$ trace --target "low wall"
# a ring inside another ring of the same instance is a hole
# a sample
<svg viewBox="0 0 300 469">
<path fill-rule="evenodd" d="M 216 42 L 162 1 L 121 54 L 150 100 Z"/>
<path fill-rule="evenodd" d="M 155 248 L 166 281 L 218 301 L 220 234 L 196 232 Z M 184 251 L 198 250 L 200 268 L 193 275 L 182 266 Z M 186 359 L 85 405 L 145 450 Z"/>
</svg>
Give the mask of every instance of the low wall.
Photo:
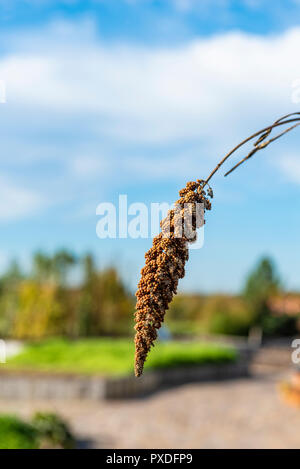
<svg viewBox="0 0 300 469">
<path fill-rule="evenodd" d="M 216 365 L 207 365 L 148 371 L 138 379 L 133 376 L 110 378 L 92 376 L 92 377 L 77 375 L 34 373 L 0 370 L 0 399 L 92 399 L 96 400 L 105 399 L 116 399 L 129 398 L 154 392 L 165 387 L 173 386 L 191 382 L 199 382 L 237 378 L 249 375 L 249 358 L 244 353 L 239 360 L 233 363 L 227 363 Z"/>
<path fill-rule="evenodd" d="M 232 363 L 213 365 L 207 365 L 150 371 L 138 379 L 132 376 L 124 378 L 114 379 L 107 380 L 105 388 L 105 397 L 109 399 L 123 398 L 127 398 L 150 393 L 165 388 L 178 385 L 195 382 L 202 382 L 222 380 L 244 377 L 249 375 L 249 364 L 245 359 Z"/>
</svg>

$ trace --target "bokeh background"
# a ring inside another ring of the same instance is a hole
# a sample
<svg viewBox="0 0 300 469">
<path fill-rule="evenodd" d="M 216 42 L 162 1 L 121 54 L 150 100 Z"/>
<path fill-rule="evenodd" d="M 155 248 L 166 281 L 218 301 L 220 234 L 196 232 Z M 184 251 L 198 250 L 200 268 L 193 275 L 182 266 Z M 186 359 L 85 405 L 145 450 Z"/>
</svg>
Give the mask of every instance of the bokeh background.
<svg viewBox="0 0 300 469">
<path fill-rule="evenodd" d="M 300 410 L 286 406 L 284 399 L 298 404 L 299 378 L 291 363 L 292 338 L 300 335 L 300 253 L 298 247 L 300 224 L 297 210 L 300 185 L 299 135 L 297 130 L 260 153 L 225 180 L 221 170 L 213 180 L 214 197 L 212 211 L 207 214 L 204 248 L 192 251 L 179 294 L 174 301 L 148 369 L 171 368 L 212 363 L 218 367 L 231 356 L 233 360 L 246 351 L 251 355 L 250 378 L 177 386 L 128 401 L 73 399 L 67 406 L 63 399 L 38 399 L 20 395 L 16 401 L 4 397 L 8 375 L 50 373 L 115 376 L 132 373 L 132 349 L 134 294 L 145 252 L 151 245 L 151 239 L 98 239 L 96 207 L 102 202 L 118 203 L 119 194 L 127 194 L 129 203 L 173 202 L 187 181 L 205 178 L 223 155 L 241 140 L 284 114 L 300 110 L 300 0 L 270 1 L 262 0 L 125 0 L 1 1 L 0 6 L 0 80 L 6 84 L 6 102 L 0 104 L 0 276 L 0 337 L 7 343 L 7 363 L 0 364 L 0 409 L 17 417 L 2 417 L 1 447 L 52 445 L 72 446 L 71 431 L 79 446 L 107 447 L 299 447 Z M 27 443 L 18 439 L 23 430 L 28 437 Z"/>
</svg>

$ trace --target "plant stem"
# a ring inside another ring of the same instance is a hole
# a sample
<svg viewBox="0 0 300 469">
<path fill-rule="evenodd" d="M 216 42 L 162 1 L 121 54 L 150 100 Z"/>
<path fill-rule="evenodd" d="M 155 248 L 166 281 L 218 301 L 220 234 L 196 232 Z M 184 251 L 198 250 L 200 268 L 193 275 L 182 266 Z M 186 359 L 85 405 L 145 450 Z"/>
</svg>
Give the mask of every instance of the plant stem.
<svg viewBox="0 0 300 469">
<path fill-rule="evenodd" d="M 224 175 L 226 176 L 233 172 L 233 171 L 247 160 L 253 156 L 256 152 L 267 147 L 271 143 L 300 125 L 300 112 L 296 112 L 284 116 L 280 118 L 271 125 L 263 129 L 258 131 L 249 137 L 244 140 L 236 146 L 229 152 L 223 158 L 213 170 L 205 181 L 203 187 L 204 188 L 208 183 L 214 175 L 220 168 L 230 157 L 234 153 L 241 147 L 253 139 L 259 137 L 254 144 L 254 148 L 249 152 L 247 156 L 240 161 Z M 266 141 L 266 139 L 271 133 L 274 129 L 280 126 L 289 124 L 289 123 L 297 122 L 296 123 L 271 139 Z M 297 116 L 299 117 L 292 117 Z"/>
</svg>

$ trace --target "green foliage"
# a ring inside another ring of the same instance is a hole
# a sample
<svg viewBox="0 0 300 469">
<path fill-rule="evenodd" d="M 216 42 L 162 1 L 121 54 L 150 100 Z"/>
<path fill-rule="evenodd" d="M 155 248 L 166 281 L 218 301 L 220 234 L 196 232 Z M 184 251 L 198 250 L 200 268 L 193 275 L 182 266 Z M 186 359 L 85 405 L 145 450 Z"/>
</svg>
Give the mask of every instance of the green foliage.
<svg viewBox="0 0 300 469">
<path fill-rule="evenodd" d="M 18 264 L 16 260 L 13 260 L 9 266 L 6 272 L 2 277 L 0 283 L 0 287 L 2 292 L 10 289 L 16 288 L 20 282 L 24 277 Z"/>
<path fill-rule="evenodd" d="M 131 323 L 133 316 L 135 301 L 128 293 L 115 268 L 110 268 L 100 273 L 100 282 L 102 297 L 102 314 L 101 331 L 106 335 L 128 333 L 132 327 Z"/>
<path fill-rule="evenodd" d="M 201 323 L 198 321 L 191 321 L 184 318 L 184 315 L 183 318 L 179 320 L 175 320 L 172 318 L 166 317 L 165 325 L 170 332 L 174 337 L 192 337 L 200 334 L 203 332 L 203 328 L 201 328 Z"/>
<path fill-rule="evenodd" d="M 159 344 L 159 350 L 156 354 L 152 351 L 144 368 L 169 368 L 179 366 L 198 365 L 212 363 L 221 363 L 232 362 L 237 358 L 237 354 L 235 350 L 231 348 L 209 343 L 205 344 L 205 343 L 200 344 L 196 342 L 188 343 L 171 342 L 167 343 Z"/>
<path fill-rule="evenodd" d="M 54 285 L 49 284 L 41 285 L 33 280 L 29 280 L 22 283 L 19 290 L 19 299 L 17 311 L 12 332 L 14 337 L 19 338 L 40 338 L 52 335 L 60 334 L 63 320 L 63 306 L 58 299 L 58 288 Z"/>
<path fill-rule="evenodd" d="M 11 263 L 7 271 L 0 279 L 0 337 L 13 337 L 21 339 L 40 339 L 58 336 L 73 338 L 103 336 L 128 336 L 133 334 L 133 316 L 135 304 L 135 298 L 129 291 L 120 277 L 116 268 L 110 267 L 99 270 L 92 255 L 87 254 L 79 258 L 67 250 L 61 249 L 51 255 L 38 251 L 33 255 L 32 270 L 28 275 L 24 275 L 15 261 Z M 269 299 L 280 292 L 280 282 L 272 261 L 264 257 L 247 277 L 241 296 L 213 294 L 214 295 L 180 294 L 174 297 L 166 317 L 166 325 L 174 336 L 208 334 L 246 335 L 252 326 L 257 325 L 263 328 L 266 334 L 277 334 L 289 331 L 296 332 L 296 320 L 291 320 L 274 318 L 269 310 Z M 75 288 L 71 281 L 73 268 L 82 280 Z"/>
<path fill-rule="evenodd" d="M 247 335 L 252 326 L 260 326 L 266 335 L 294 335 L 297 331 L 297 318 L 291 318 L 284 316 L 276 316 L 269 310 L 270 299 L 280 293 L 281 284 L 273 262 L 267 258 L 262 258 L 246 279 L 245 286 L 241 296 L 224 295 L 211 295 L 207 296 L 195 295 L 178 295 L 171 304 L 166 323 L 172 332 L 176 334 L 210 334 Z"/>
<path fill-rule="evenodd" d="M 30 424 L 17 417 L 10 415 L 0 415 L 0 449 L 27 449 L 54 448 L 71 449 L 75 447 L 75 441 L 67 424 L 60 417 L 55 414 L 49 413 L 36 413 Z"/>
<path fill-rule="evenodd" d="M 53 265 L 51 257 L 41 252 L 36 252 L 33 257 L 32 275 L 35 280 L 42 283 L 49 282 L 53 275 L 52 269 L 52 265 Z"/>
<path fill-rule="evenodd" d="M 0 415 L 0 449 L 36 449 L 39 447 L 38 436 L 37 432 L 33 425 L 24 422 L 18 418 L 13 416 L 7 415 Z"/>
<path fill-rule="evenodd" d="M 239 335 L 247 334 L 248 330 L 251 325 L 252 319 L 247 308 L 245 303 L 241 298 L 227 295 L 215 295 L 208 297 L 204 305 L 204 310 L 203 319 L 207 332 L 212 334 Z"/>
<path fill-rule="evenodd" d="M 237 316 L 233 316 L 230 314 L 223 313 L 219 311 L 214 314 L 211 319 L 210 323 L 208 327 L 208 332 L 212 334 L 231 335 L 246 335 L 249 329 L 249 323 L 242 317 Z"/>
<path fill-rule="evenodd" d="M 248 330 L 252 323 L 252 317 L 244 300 L 239 297 L 227 295 L 211 295 L 206 297 L 198 295 L 178 295 L 171 306 L 166 323 L 172 332 L 176 334 L 188 334 L 192 335 L 199 334 L 219 334 L 240 335 L 247 334 Z"/>
<path fill-rule="evenodd" d="M 81 339 L 73 341 L 62 339 L 54 339 L 29 345 L 18 355 L 8 359 L 6 369 L 19 369 L 31 371 L 60 372 L 107 375 L 116 375 L 132 373 L 134 348 L 133 341 L 128 339 L 116 339 L 103 338 L 99 339 Z M 235 359 L 236 353 L 232 348 L 211 344 L 192 342 L 168 342 L 160 343 L 152 350 L 145 368 L 156 368 L 170 366 L 176 366 L 181 364 L 218 363 Z"/>
<path fill-rule="evenodd" d="M 51 256 L 39 251 L 34 254 L 33 259 L 33 264 L 32 275 L 34 279 L 42 283 L 49 282 L 55 282 L 63 285 L 66 283 L 69 271 L 71 267 L 75 264 L 76 260 L 75 256 L 70 252 L 64 249 L 60 249 Z"/>
<path fill-rule="evenodd" d="M 265 315 L 262 319 L 261 327 L 263 331 L 266 336 L 294 336 L 297 332 L 297 317 L 290 317 L 286 315 L 279 316 L 269 315 Z"/>
<path fill-rule="evenodd" d="M 70 252 L 66 250 L 62 249 L 55 253 L 52 259 L 52 266 L 53 274 L 57 282 L 58 283 L 63 286 L 67 283 L 69 270 L 76 262 L 76 257 Z"/>
<path fill-rule="evenodd" d="M 123 335 L 131 332 L 134 307 L 134 299 L 127 289 L 114 268 L 108 268 L 98 272 L 92 255 L 86 255 L 80 262 L 71 252 L 64 250 L 59 250 L 51 256 L 40 251 L 33 255 L 32 272 L 26 276 L 21 273 L 16 263 L 12 264 L 0 280 L 0 336 L 5 337 L 9 336 L 21 339 L 39 339 L 51 336 L 64 335 L 72 337 L 104 335 Z M 76 266 L 82 268 L 82 284 L 75 288 L 70 285 L 70 279 L 71 269 Z"/>
<path fill-rule="evenodd" d="M 57 414 L 51 413 L 43 413 L 39 412 L 34 415 L 32 420 L 32 424 L 37 431 L 40 443 L 40 447 L 45 448 L 52 448 L 73 449 L 75 446 L 75 441 L 73 436 L 67 424 Z"/>
<path fill-rule="evenodd" d="M 79 300 L 76 309 L 76 320 L 74 324 L 77 329 L 73 332 L 75 336 L 104 335 L 126 335 L 131 332 L 134 307 L 134 300 L 125 287 L 115 268 L 108 268 L 100 272 L 96 270 L 93 259 L 91 255 L 86 255 L 83 260 L 84 272 L 84 279 Z"/>
<path fill-rule="evenodd" d="M 272 260 L 267 258 L 263 258 L 249 275 L 246 281 L 243 293 L 246 301 L 253 315 L 255 315 L 257 323 L 261 324 L 263 320 L 263 317 L 269 313 L 268 301 L 272 295 L 278 293 L 280 286 L 280 281 L 275 270 Z"/>
<path fill-rule="evenodd" d="M 20 285 L 24 278 L 24 277 L 16 261 L 12 261 L 7 270 L 0 280 L 0 335 L 2 338 L 8 336 L 12 333 L 15 317 L 16 312 L 18 307 L 18 293 Z"/>
<path fill-rule="evenodd" d="M 206 299 L 204 296 L 199 295 L 195 295 L 179 294 L 173 298 L 168 315 L 171 320 L 175 321 L 179 321 L 184 319 L 186 321 L 197 321 L 202 313 L 204 304 Z"/>
</svg>

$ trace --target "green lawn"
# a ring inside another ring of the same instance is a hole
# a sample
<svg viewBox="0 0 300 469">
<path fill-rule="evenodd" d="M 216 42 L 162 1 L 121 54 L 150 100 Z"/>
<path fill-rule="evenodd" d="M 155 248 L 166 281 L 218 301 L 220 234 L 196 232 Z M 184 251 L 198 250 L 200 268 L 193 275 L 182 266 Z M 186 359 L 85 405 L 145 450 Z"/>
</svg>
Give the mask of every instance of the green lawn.
<svg viewBox="0 0 300 469">
<path fill-rule="evenodd" d="M 132 373 L 133 369 L 134 346 L 132 340 L 122 339 L 100 338 L 102 339 L 82 339 L 75 341 L 64 339 L 54 339 L 27 345 L 25 349 L 18 355 L 9 359 L 7 363 L 0 365 L 0 370 L 10 370 L 14 369 L 36 371 L 77 373 L 107 375 L 116 375 Z M 237 355 L 235 350 L 228 347 L 212 344 L 192 342 L 158 342 L 149 355 L 145 369 L 211 363 L 221 363 L 235 360 Z"/>
</svg>

